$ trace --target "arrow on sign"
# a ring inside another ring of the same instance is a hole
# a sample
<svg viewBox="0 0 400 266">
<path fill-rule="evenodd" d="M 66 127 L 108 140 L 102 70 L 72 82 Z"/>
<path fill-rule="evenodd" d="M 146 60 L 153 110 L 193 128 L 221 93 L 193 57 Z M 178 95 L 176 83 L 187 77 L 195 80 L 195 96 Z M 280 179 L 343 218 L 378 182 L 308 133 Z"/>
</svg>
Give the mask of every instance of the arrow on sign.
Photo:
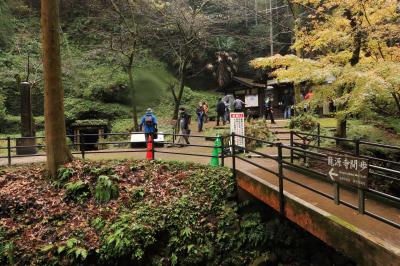
<svg viewBox="0 0 400 266">
<path fill-rule="evenodd" d="M 329 170 L 329 175 L 332 180 L 335 181 L 334 177 L 338 177 L 339 175 L 338 174 L 334 172 L 334 168 L 331 168 L 330 172 Z"/>
</svg>

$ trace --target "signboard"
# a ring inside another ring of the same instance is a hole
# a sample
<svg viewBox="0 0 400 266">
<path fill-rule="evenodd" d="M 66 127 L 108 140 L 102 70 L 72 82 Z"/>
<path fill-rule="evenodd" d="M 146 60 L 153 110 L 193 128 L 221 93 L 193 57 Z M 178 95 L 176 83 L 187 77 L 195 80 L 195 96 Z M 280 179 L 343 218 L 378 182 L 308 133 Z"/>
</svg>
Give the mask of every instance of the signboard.
<svg viewBox="0 0 400 266">
<path fill-rule="evenodd" d="M 245 126 L 244 121 L 245 123 L 245 117 L 244 113 L 230 113 L 230 130 L 231 134 L 234 133 L 238 135 L 245 136 Z M 241 137 L 235 137 L 235 145 L 245 148 L 245 139 Z"/>
<path fill-rule="evenodd" d="M 135 143 L 147 142 L 146 138 L 144 133 L 142 134 L 131 134 L 131 138 L 130 142 Z M 164 136 L 163 132 L 159 132 L 156 139 L 154 139 L 154 142 L 164 142 Z"/>
<path fill-rule="evenodd" d="M 259 105 L 258 99 L 258 95 L 257 94 L 255 95 L 245 95 L 245 101 L 246 107 L 258 107 Z"/>
<path fill-rule="evenodd" d="M 361 188 L 368 188 L 368 177 L 369 167 L 368 160 L 362 158 L 349 156 L 345 155 L 328 155 L 328 165 L 330 168 L 328 175 L 332 180 L 338 183 L 344 184 Z"/>
</svg>

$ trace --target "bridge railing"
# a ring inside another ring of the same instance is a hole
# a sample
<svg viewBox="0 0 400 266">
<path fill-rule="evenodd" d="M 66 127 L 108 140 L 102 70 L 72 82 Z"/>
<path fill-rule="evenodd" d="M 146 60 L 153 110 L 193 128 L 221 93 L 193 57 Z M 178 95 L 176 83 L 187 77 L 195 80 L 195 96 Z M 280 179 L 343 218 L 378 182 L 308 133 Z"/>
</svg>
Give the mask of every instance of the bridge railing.
<svg viewBox="0 0 400 266">
<path fill-rule="evenodd" d="M 318 151 L 322 153 L 322 158 L 319 156 L 307 156 L 307 153 L 303 152 L 302 153 L 291 151 L 291 162 L 293 163 L 294 155 L 302 158 L 305 164 L 309 158 L 315 161 L 326 161 L 327 154 L 337 153 L 346 154 L 366 159 L 368 159 L 370 167 L 369 168 L 369 175 L 376 180 L 387 180 L 391 182 L 399 183 L 400 187 L 400 161 L 381 158 L 375 156 L 367 155 L 362 153 L 362 146 L 387 149 L 398 152 L 400 158 L 400 146 L 390 145 L 366 141 L 358 139 L 341 138 L 330 136 L 325 136 L 320 134 L 316 134 L 303 132 L 291 131 L 290 134 L 290 147 L 298 147 L 302 149 Z M 322 140 L 331 140 L 335 141 L 340 149 L 331 147 L 325 147 L 320 145 Z M 295 140 L 296 135 L 302 142 L 300 143 Z M 345 146 L 345 149 L 340 147 L 340 145 Z M 313 140 L 316 144 L 311 144 Z"/>
<path fill-rule="evenodd" d="M 287 145 L 280 143 L 273 143 L 264 140 L 233 134 L 231 137 L 233 156 L 233 160 L 232 164 L 234 173 L 236 172 L 236 160 L 241 160 L 256 167 L 274 175 L 278 180 L 278 184 L 280 204 L 280 213 L 284 214 L 284 181 L 287 181 L 331 200 L 338 205 L 342 204 L 352 209 L 357 210 L 360 214 L 367 215 L 373 218 L 400 229 L 400 224 L 396 221 L 373 212 L 365 206 L 366 194 L 371 195 L 378 200 L 382 200 L 396 206 L 400 206 L 400 198 L 392 195 L 369 188 L 365 189 L 339 184 L 331 180 L 328 175 L 307 167 L 295 163 L 294 160 L 306 158 L 313 158 L 327 163 L 327 154 L 317 151 L 310 150 L 305 147 L 301 147 L 294 145 Z M 307 175 L 316 176 L 331 184 L 332 186 L 332 193 L 329 193 L 312 185 L 303 183 L 293 177 L 289 174 L 285 174 L 284 169 L 298 172 L 302 172 Z M 265 145 L 276 148 L 276 155 L 267 154 L 262 152 L 244 147 L 240 147 L 235 144 L 235 138 L 239 138 L 255 140 Z M 244 151 L 259 155 L 262 159 L 271 160 L 276 163 L 275 167 L 267 167 L 264 165 L 238 155 L 239 151 Z M 340 196 L 340 187 L 353 191 L 358 192 L 357 206 L 353 203 L 343 200 Z M 335 154 L 348 154 L 350 153 L 334 150 Z M 390 171 L 400 177 L 400 171 L 395 170 Z M 290 154 L 285 156 L 285 151 Z"/>
<path fill-rule="evenodd" d="M 352 203 L 342 200 L 339 194 L 339 185 L 327 177 L 327 174 L 295 163 L 295 160 L 306 160 L 310 159 L 318 160 L 325 163 L 329 153 L 333 153 L 349 154 L 349 152 L 320 147 L 317 151 L 311 149 L 311 145 L 298 145 L 293 141 L 288 145 L 255 138 L 232 134 L 225 137 L 221 137 L 221 146 L 179 143 L 176 142 L 177 138 L 184 137 L 184 135 L 169 133 L 157 133 L 165 137 L 164 145 L 205 148 L 203 150 L 190 153 L 178 150 L 160 149 L 156 147 L 157 143 L 153 141 L 152 150 L 153 158 L 158 154 L 171 154 L 187 156 L 214 158 L 219 158 L 223 166 L 227 157 L 232 157 L 232 165 L 234 176 L 236 173 L 236 161 L 240 160 L 272 174 L 278 178 L 280 201 L 280 210 L 283 215 L 284 211 L 284 180 L 299 186 L 332 200 L 337 204 L 342 204 L 395 227 L 400 229 L 400 224 L 387 218 L 372 212 L 365 208 L 365 194 L 374 196 L 396 204 L 398 207 L 400 203 L 400 198 L 386 193 L 369 188 L 364 190 L 358 189 L 359 198 L 357 206 Z M 136 133 L 127 132 L 123 133 L 83 134 L 68 137 L 72 138 L 75 137 L 74 143 L 67 144 L 75 155 L 80 155 L 84 159 L 89 154 L 93 154 L 100 153 L 104 154 L 111 153 L 143 153 L 148 152 L 147 148 L 131 148 L 132 141 L 126 141 L 127 137 L 144 133 Z M 15 143 L 17 138 L 0 138 L 0 159 L 7 159 L 10 166 L 13 158 L 19 158 L 37 156 L 45 156 L 44 150 L 45 146 L 44 137 L 35 137 L 38 144 L 33 145 L 19 146 Z M 302 171 L 314 176 L 318 176 L 328 182 L 332 183 L 333 195 L 307 184 L 302 183 L 290 176 L 284 173 L 284 169 L 291 170 Z M 235 138 L 243 138 L 247 140 L 255 141 L 276 149 L 276 153 L 272 155 L 261 152 L 258 150 L 240 147 L 235 142 Z M 276 162 L 276 167 L 269 167 L 259 164 L 253 160 L 245 158 L 238 153 L 244 150 L 256 154 L 265 159 Z M 375 174 L 375 170 L 384 171 L 390 174 L 384 177 L 396 182 L 400 176 L 400 171 L 379 166 L 372 165 L 370 174 Z M 15 152 L 17 148 L 33 148 L 42 149 L 41 153 L 36 154 L 16 155 Z M 90 151 L 86 148 L 95 145 L 103 145 L 104 149 Z M 85 141 L 86 138 L 90 139 L 90 137 L 98 137 L 102 142 L 93 142 Z M 210 150 L 216 148 L 223 151 L 217 156 L 211 154 Z M 205 138 L 201 135 L 190 135 L 190 138 Z M 7 151 L 4 156 L 1 152 L 3 150 Z M 370 145 L 370 143 L 364 142 L 360 143 Z M 349 189 L 357 189 L 349 187 L 343 186 Z M 387 147 L 385 145 L 377 144 L 383 147 Z M 31 138 L 21 138 L 24 139 L 33 139 Z M 290 136 L 294 136 L 293 132 Z"/>
</svg>

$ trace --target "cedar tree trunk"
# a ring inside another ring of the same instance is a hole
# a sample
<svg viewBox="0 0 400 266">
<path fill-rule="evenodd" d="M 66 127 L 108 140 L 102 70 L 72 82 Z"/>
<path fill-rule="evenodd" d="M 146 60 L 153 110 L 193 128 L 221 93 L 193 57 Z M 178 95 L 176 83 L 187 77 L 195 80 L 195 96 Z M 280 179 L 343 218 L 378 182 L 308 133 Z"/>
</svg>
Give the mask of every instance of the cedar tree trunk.
<svg viewBox="0 0 400 266">
<path fill-rule="evenodd" d="M 41 0 L 41 22 L 42 38 L 43 60 L 44 83 L 45 91 L 44 99 L 45 119 L 45 135 L 46 145 L 47 167 L 49 174 L 53 178 L 57 176 L 57 168 L 61 165 L 72 160 L 73 158 L 68 148 L 66 138 L 66 130 L 64 114 L 64 93 L 61 80 L 61 61 L 59 35 L 59 0 Z"/>
</svg>

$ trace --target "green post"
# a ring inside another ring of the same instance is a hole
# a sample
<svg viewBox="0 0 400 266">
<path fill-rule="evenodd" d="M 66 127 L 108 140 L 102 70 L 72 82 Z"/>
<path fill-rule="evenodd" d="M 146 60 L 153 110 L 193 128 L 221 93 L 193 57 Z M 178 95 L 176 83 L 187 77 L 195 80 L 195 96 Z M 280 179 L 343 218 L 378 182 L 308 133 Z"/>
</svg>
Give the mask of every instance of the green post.
<svg viewBox="0 0 400 266">
<path fill-rule="evenodd" d="M 212 166 L 219 166 L 219 154 L 221 151 L 222 150 L 221 145 L 222 145 L 221 140 L 219 136 L 218 135 L 214 143 L 214 147 L 212 152 L 212 156 L 210 164 Z"/>
</svg>

